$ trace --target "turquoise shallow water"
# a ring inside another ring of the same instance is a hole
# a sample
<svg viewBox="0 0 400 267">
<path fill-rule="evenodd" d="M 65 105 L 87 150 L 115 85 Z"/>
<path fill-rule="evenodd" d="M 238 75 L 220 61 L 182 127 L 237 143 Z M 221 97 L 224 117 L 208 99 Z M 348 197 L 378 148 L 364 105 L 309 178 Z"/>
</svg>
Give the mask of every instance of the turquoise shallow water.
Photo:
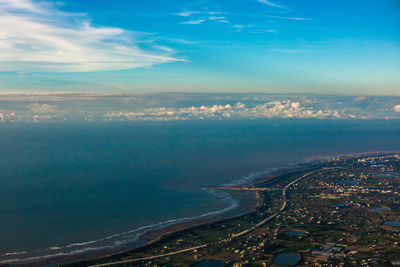
<svg viewBox="0 0 400 267">
<path fill-rule="evenodd" d="M 234 121 L 134 123 L 44 124 L 0 124 L 0 261 L 88 251 L 102 247 L 106 248 L 122 245 L 136 240 L 139 235 L 150 229 L 159 228 L 172 223 L 201 216 L 213 216 L 234 207 L 236 203 L 230 196 L 219 191 L 204 190 L 201 186 L 226 184 L 255 178 L 255 173 L 320 156 L 375 151 L 400 150 L 400 124 L 396 121 L 322 121 L 300 120 L 269 120 L 265 121 Z"/>
</svg>

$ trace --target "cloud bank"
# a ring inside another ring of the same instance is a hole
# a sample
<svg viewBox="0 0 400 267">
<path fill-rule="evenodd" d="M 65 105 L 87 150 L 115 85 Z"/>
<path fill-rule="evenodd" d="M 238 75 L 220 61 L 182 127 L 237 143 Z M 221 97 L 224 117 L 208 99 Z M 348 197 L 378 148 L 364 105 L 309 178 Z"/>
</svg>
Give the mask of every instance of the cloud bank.
<svg viewBox="0 0 400 267">
<path fill-rule="evenodd" d="M 0 0 L 0 71 L 45 72 L 77 72 L 94 71 L 117 70 L 149 66 L 178 60 L 172 51 L 161 50 L 154 46 L 145 50 L 139 47 L 138 35 L 120 28 L 93 26 L 86 15 L 61 11 L 55 4 L 25 0 Z"/>
<path fill-rule="evenodd" d="M 0 100 L 2 104 L 0 108 L 0 122 L 53 122 L 76 121 L 176 121 L 199 120 L 241 120 L 264 119 L 327 119 L 331 120 L 342 119 L 400 119 L 400 97 L 367 97 L 306 95 L 233 94 L 209 94 L 169 93 L 147 94 L 111 94 L 78 93 L 72 94 L 0 95 Z"/>
<path fill-rule="evenodd" d="M 223 105 L 204 106 L 196 107 L 195 106 L 182 108 L 155 108 L 143 110 L 142 112 L 110 112 L 104 115 L 105 120 L 162 120 L 166 121 L 173 120 L 189 120 L 193 119 L 197 120 L 214 119 L 251 119 L 274 118 L 317 118 L 321 119 L 328 118 L 344 118 L 349 117 L 344 114 L 342 114 L 335 110 L 317 110 L 310 108 L 303 107 L 299 102 L 295 102 L 288 100 L 281 101 L 275 101 L 248 106 L 238 101 L 234 106 L 229 104 Z"/>
</svg>

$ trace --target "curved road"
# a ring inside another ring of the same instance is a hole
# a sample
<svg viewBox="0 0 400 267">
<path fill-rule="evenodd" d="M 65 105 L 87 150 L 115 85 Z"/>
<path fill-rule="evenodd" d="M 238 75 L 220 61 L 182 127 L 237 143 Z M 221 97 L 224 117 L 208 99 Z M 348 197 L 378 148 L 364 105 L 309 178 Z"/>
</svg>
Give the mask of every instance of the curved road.
<svg viewBox="0 0 400 267">
<path fill-rule="evenodd" d="M 287 205 L 287 201 L 286 192 L 290 187 L 292 185 L 296 183 L 302 179 L 310 175 L 320 171 L 325 170 L 326 169 L 321 169 L 321 170 L 310 172 L 300 177 L 286 185 L 282 191 L 282 195 L 283 203 L 280 209 L 276 212 L 249 229 L 243 231 L 237 234 L 233 234 L 230 238 L 225 239 L 225 241 L 229 241 L 233 238 L 241 236 L 250 232 L 261 226 L 274 218 L 278 215 L 285 209 Z M 202 248 L 215 244 L 216 243 L 209 243 L 189 248 L 173 252 L 162 254 L 146 257 L 122 261 L 106 263 L 103 264 L 91 265 L 91 267 L 98 267 L 109 266 L 127 263 L 131 263 L 145 260 L 149 260 L 168 256 L 173 255 L 184 253 L 190 251 L 196 250 Z"/>
</svg>

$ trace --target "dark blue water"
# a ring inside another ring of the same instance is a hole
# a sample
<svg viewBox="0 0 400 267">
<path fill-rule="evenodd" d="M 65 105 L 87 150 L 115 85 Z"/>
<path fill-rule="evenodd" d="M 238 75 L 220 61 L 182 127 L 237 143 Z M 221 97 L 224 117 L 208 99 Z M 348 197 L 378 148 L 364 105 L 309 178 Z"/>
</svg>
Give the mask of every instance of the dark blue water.
<svg viewBox="0 0 400 267">
<path fill-rule="evenodd" d="M 375 174 L 374 176 L 379 178 L 380 177 L 387 178 L 394 177 L 394 175 L 390 174 Z"/>
<path fill-rule="evenodd" d="M 378 207 L 374 207 L 369 210 L 376 212 L 391 210 L 387 207 L 384 207 L 380 206 Z"/>
<path fill-rule="evenodd" d="M 286 235 L 294 237 L 302 236 L 302 235 L 306 234 L 306 232 L 292 229 L 288 230 L 285 233 Z"/>
<path fill-rule="evenodd" d="M 215 261 L 208 260 L 204 260 L 196 264 L 192 265 L 192 267 L 224 267 L 225 265 L 224 263 Z"/>
<path fill-rule="evenodd" d="M 396 227 L 400 227 L 400 221 L 385 221 L 384 224 L 389 226 Z"/>
<path fill-rule="evenodd" d="M 294 266 L 298 264 L 301 259 L 301 257 L 299 254 L 295 253 L 279 253 L 274 257 L 273 261 L 273 265 L 274 264 L 286 266 Z"/>
<path fill-rule="evenodd" d="M 49 124 L 0 124 L 0 254 L 1 260 L 67 253 L 75 253 L 102 247 L 116 246 L 136 240 L 139 234 L 153 228 L 161 227 L 180 219 L 214 215 L 234 207 L 235 203 L 229 196 L 218 191 L 211 192 L 200 188 L 205 185 L 217 185 L 231 183 L 253 173 L 302 161 L 318 156 L 377 151 L 400 150 L 400 125 L 398 121 L 323 121 L 301 120 L 268 120 L 260 121 L 127 123 Z"/>
<path fill-rule="evenodd" d="M 343 181 L 338 181 L 337 184 L 342 185 L 356 185 L 357 183 L 356 181 L 352 181 L 347 180 Z"/>
</svg>

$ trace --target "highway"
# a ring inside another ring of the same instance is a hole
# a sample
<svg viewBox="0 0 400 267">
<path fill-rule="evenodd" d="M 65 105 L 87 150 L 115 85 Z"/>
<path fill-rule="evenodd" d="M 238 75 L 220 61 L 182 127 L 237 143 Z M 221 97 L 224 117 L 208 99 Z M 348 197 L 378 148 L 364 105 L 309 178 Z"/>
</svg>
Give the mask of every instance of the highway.
<svg viewBox="0 0 400 267">
<path fill-rule="evenodd" d="M 286 192 L 290 187 L 292 185 L 296 183 L 302 179 L 318 171 L 312 171 L 314 172 L 310 172 L 302 176 L 291 182 L 285 186 L 282 192 L 282 196 L 283 202 L 281 207 L 279 210 L 263 220 L 251 228 L 234 235 L 231 237 L 237 237 L 248 233 L 263 225 L 277 216 L 285 209 L 287 205 L 287 201 Z"/>
<path fill-rule="evenodd" d="M 203 244 L 205 245 L 202 245 L 185 249 L 177 251 L 164 254 L 162 254 L 146 257 L 128 260 L 115 262 L 101 264 L 93 265 L 90 266 L 94 267 L 98 267 L 115 265 L 127 263 L 131 263 L 139 261 L 155 259 L 157 258 L 164 257 L 172 255 L 180 254 L 186 252 L 191 251 L 202 248 L 203 248 L 209 245 L 207 244 Z"/>
</svg>

